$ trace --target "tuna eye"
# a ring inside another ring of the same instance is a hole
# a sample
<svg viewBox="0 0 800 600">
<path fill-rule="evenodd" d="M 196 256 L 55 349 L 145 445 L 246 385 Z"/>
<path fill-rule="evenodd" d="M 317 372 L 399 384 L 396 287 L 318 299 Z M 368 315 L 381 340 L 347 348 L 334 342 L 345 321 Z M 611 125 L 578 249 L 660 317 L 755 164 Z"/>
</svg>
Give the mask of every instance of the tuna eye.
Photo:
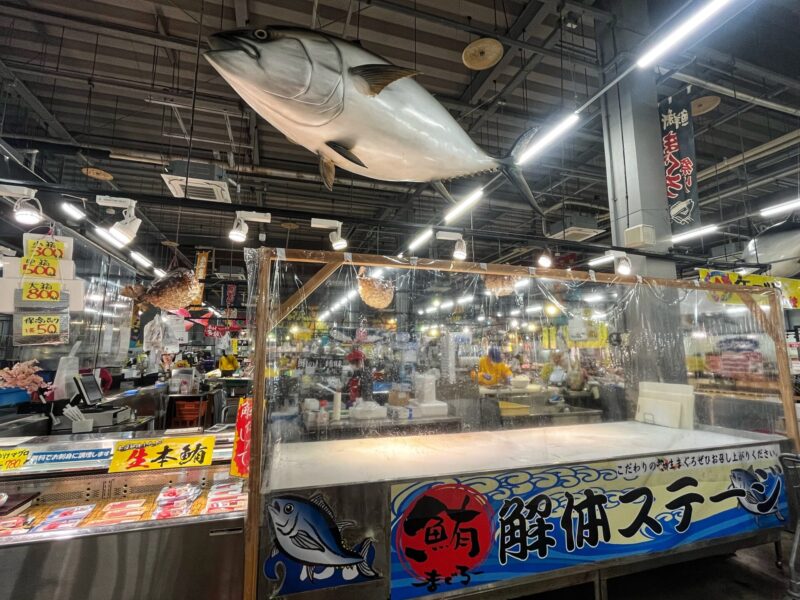
<svg viewBox="0 0 800 600">
<path fill-rule="evenodd" d="M 254 30 L 254 37 L 260 40 L 264 40 L 268 38 L 268 34 L 267 31 L 263 30 L 264 29 Z"/>
<path fill-rule="evenodd" d="M 287 514 L 291 514 L 292 513 L 294 508 L 292 504 L 287 504 L 284 508 L 284 512 Z"/>
</svg>

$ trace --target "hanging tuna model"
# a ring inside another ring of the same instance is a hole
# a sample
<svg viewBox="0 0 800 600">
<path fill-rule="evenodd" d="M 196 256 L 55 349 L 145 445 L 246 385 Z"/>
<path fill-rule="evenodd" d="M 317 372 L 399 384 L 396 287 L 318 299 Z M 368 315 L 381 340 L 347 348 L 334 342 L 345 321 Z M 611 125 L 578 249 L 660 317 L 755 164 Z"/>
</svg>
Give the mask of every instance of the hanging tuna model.
<svg viewBox="0 0 800 600">
<path fill-rule="evenodd" d="M 494 158 L 478 147 L 444 107 L 413 78 L 417 71 L 391 64 L 357 44 L 310 30 L 294 28 L 271 27 L 266 29 L 225 31 L 210 36 L 206 59 L 255 111 L 292 141 L 319 156 L 321 176 L 327 187 L 332 189 L 336 166 L 359 175 L 380 180 L 431 183 L 438 192 L 452 201 L 442 181 L 501 169 L 535 209 L 541 212 L 515 161 L 535 133 L 532 129 L 520 138 L 507 158 Z"/>
<path fill-rule="evenodd" d="M 185 268 L 177 268 L 170 271 L 165 275 L 155 281 L 147 288 L 141 285 L 127 286 L 121 291 L 122 296 L 133 298 L 137 303 L 149 304 L 163 310 L 177 310 L 189 306 L 200 292 L 200 285 L 193 271 Z"/>
<path fill-rule="evenodd" d="M 766 229 L 757 236 L 750 240 L 742 252 L 742 258 L 745 262 L 754 263 L 771 264 L 768 274 L 779 277 L 791 277 L 797 275 L 800 271 L 800 216 L 793 215 L 783 221 Z"/>
</svg>

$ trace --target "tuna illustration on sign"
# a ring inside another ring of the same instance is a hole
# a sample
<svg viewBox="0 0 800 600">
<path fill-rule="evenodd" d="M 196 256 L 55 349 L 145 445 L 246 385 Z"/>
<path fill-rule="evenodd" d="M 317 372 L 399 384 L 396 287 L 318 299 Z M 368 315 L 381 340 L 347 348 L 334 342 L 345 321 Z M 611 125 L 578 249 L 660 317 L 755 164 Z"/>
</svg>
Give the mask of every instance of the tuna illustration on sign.
<svg viewBox="0 0 800 600">
<path fill-rule="evenodd" d="M 226 31 L 214 34 L 208 39 L 211 50 L 204 55 L 210 64 L 255 111 L 293 142 L 319 156 L 321 177 L 330 190 L 333 185 L 336 167 L 377 180 L 431 183 L 439 193 L 452 200 L 442 181 L 501 170 L 537 211 L 542 212 L 515 162 L 528 145 L 536 131 L 531 130 L 520 137 L 509 156 L 501 159 L 490 156 L 477 146 L 445 108 L 413 78 L 419 72 L 391 64 L 355 43 L 313 31 L 296 28 L 271 27 L 263 29 Z"/>
<path fill-rule="evenodd" d="M 745 493 L 739 497 L 738 501 L 745 510 L 757 515 L 764 515 L 776 512 L 781 520 L 778 503 L 782 488 L 782 479 L 780 475 L 773 472 L 768 472 L 762 469 L 755 469 L 751 467 L 747 469 L 733 469 L 730 474 L 731 488 L 741 490 Z"/>
<path fill-rule="evenodd" d="M 272 499 L 268 507 L 277 547 L 273 550 L 273 555 L 279 551 L 305 567 L 304 577 L 313 583 L 316 568 L 354 568 L 358 575 L 369 578 L 378 576 L 367 560 L 373 541 L 365 538 L 354 550 L 347 549 L 343 541 L 340 528 L 353 523 L 337 523 L 333 512 L 320 494 L 308 499 L 297 496 L 285 496 Z"/>
</svg>

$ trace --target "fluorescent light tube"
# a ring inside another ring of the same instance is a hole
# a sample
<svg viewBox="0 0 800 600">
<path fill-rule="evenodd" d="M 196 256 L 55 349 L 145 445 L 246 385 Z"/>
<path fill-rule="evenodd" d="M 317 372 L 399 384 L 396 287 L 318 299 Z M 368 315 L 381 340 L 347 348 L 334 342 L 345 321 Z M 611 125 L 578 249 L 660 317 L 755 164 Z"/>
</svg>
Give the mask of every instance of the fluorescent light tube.
<svg viewBox="0 0 800 600">
<path fill-rule="evenodd" d="M 131 251 L 130 255 L 133 260 L 139 264 L 145 267 L 152 267 L 152 261 L 140 253 L 135 251 Z"/>
<path fill-rule="evenodd" d="M 682 41 L 695 31 L 704 23 L 710 19 L 730 2 L 730 0 L 712 0 L 666 35 L 659 35 L 660 41 L 637 60 L 637 64 L 640 68 L 647 67 Z"/>
<path fill-rule="evenodd" d="M 685 232 L 675 235 L 671 238 L 672 243 L 678 243 L 690 239 L 703 236 L 709 233 L 717 231 L 719 225 L 713 224 Z"/>
<path fill-rule="evenodd" d="M 455 206 L 444 216 L 445 222 L 449 223 L 460 216 L 468 209 L 479 201 L 483 195 L 483 189 L 477 189 Z"/>
<path fill-rule="evenodd" d="M 615 258 L 613 254 L 605 254 L 605 255 L 592 259 L 586 263 L 590 266 L 595 266 L 607 263 L 612 262 Z"/>
<path fill-rule="evenodd" d="M 761 216 L 770 216 L 772 215 L 790 211 L 800 208 L 800 198 L 786 202 L 763 209 L 759 212 Z"/>
<path fill-rule="evenodd" d="M 62 202 L 62 208 L 63 212 L 74 219 L 79 221 L 85 218 L 86 214 L 79 208 L 75 205 L 71 203 L 67 202 Z"/>
<path fill-rule="evenodd" d="M 536 137 L 531 144 L 515 162 L 520 165 L 526 162 L 535 155 L 539 153 L 548 146 L 569 129 L 579 122 L 580 118 L 577 114 L 572 113 L 546 133 L 540 137 Z"/>
<path fill-rule="evenodd" d="M 408 251 L 412 251 L 414 250 L 425 242 L 432 237 L 433 233 L 433 229 L 427 229 L 416 237 L 408 246 Z"/>
</svg>

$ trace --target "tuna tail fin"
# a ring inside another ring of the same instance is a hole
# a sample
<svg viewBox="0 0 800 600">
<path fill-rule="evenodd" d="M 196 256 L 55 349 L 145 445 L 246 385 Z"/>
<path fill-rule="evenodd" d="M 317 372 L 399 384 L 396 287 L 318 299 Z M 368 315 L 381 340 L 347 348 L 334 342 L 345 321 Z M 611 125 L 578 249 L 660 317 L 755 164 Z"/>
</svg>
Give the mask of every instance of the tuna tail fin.
<svg viewBox="0 0 800 600">
<path fill-rule="evenodd" d="M 358 554 L 362 557 L 362 561 L 355 565 L 359 574 L 365 577 L 374 578 L 378 576 L 378 575 L 368 563 L 368 558 L 369 552 L 372 547 L 373 542 L 370 538 L 366 538 L 362 543 L 360 549 L 357 550 Z"/>
<path fill-rule="evenodd" d="M 520 168 L 517 163 L 518 159 L 526 150 L 530 145 L 538 130 L 537 128 L 531 128 L 523 133 L 515 142 L 509 154 L 504 158 L 500 160 L 500 167 L 504 175 L 527 201 L 536 213 L 541 216 L 543 233 L 546 235 L 546 216 L 525 179 Z"/>
</svg>

